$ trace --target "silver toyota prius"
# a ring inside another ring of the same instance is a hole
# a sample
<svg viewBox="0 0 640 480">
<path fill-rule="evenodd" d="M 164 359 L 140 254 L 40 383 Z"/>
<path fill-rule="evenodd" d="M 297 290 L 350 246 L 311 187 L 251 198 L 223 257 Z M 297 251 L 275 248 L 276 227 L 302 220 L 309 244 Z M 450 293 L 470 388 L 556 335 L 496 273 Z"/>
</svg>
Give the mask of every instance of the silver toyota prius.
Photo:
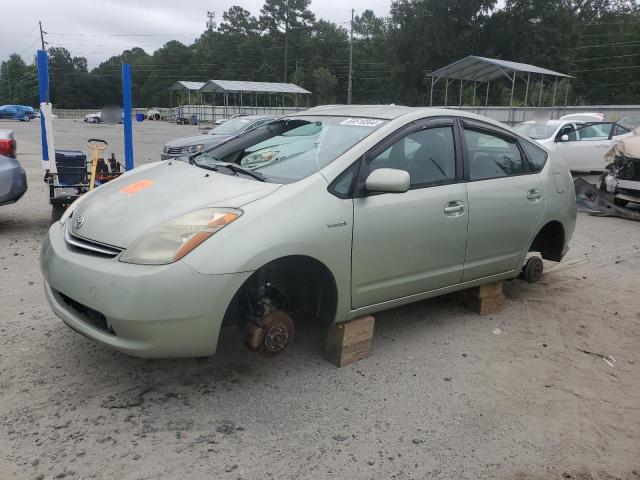
<svg viewBox="0 0 640 480">
<path fill-rule="evenodd" d="M 484 117 L 459 111 L 393 106 L 327 106 L 284 117 L 233 138 L 185 162 L 170 160 L 144 165 L 80 198 L 49 231 L 40 255 L 46 296 L 55 314 L 76 331 L 122 352 L 143 357 L 196 357 L 214 354 L 221 325 L 238 325 L 250 349 L 268 356 L 281 352 L 291 341 L 296 319 L 303 315 L 324 323 L 340 322 L 378 311 L 486 283 L 522 276 L 532 282 L 541 276 L 542 258 L 558 262 L 563 258 L 574 229 L 576 217 L 575 193 L 567 166 L 553 154 L 501 124 Z"/>
</svg>

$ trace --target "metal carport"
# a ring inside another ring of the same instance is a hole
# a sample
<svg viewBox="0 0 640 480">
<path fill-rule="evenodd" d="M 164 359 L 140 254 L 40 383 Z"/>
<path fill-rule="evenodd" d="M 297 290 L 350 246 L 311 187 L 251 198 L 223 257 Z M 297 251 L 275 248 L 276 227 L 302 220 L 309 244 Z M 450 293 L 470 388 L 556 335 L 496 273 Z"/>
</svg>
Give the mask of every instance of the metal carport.
<svg viewBox="0 0 640 480">
<path fill-rule="evenodd" d="M 574 78 L 569 75 L 528 64 L 488 58 L 471 55 L 433 72 L 428 75 L 431 79 L 430 106 L 433 106 L 433 94 L 435 85 L 440 79 L 445 79 L 445 93 L 444 106 L 447 107 L 448 88 L 452 81 L 460 80 L 460 87 L 459 106 L 462 106 L 462 93 L 466 82 L 473 82 L 473 108 L 475 104 L 477 83 L 486 83 L 485 110 L 488 104 L 490 82 L 506 78 L 511 82 L 511 91 L 509 107 L 509 122 L 513 121 L 513 103 L 516 80 L 519 76 L 526 84 L 526 90 L 524 102 L 524 108 L 526 113 L 531 75 L 540 76 L 540 85 L 539 106 L 541 102 L 545 76 L 553 77 L 554 81 L 552 107 L 555 107 L 558 78 Z M 567 83 L 565 94 L 565 108 L 569 90 L 569 84 Z M 521 74 L 527 73 L 526 78 Z"/>
<path fill-rule="evenodd" d="M 177 81 L 169 87 L 170 93 L 170 106 L 172 106 L 172 96 L 174 91 L 188 91 L 188 104 L 191 105 L 191 91 L 195 92 L 200 93 L 200 89 L 205 85 L 205 82 L 183 81 Z"/>
<path fill-rule="evenodd" d="M 234 105 L 244 107 L 243 97 L 248 95 L 250 107 L 258 109 L 258 95 L 268 95 L 264 103 L 265 110 L 267 107 L 266 103 L 268 98 L 269 108 L 273 108 L 272 102 L 274 94 L 276 100 L 281 93 L 283 113 L 285 108 L 286 94 L 292 94 L 295 96 L 294 107 L 298 108 L 298 95 L 311 95 L 310 91 L 291 83 L 261 82 L 225 80 L 210 80 L 201 87 L 199 91 L 203 93 L 212 93 L 213 97 L 213 105 L 216 106 L 215 98 L 217 94 L 223 94 L 223 104 L 226 116 L 229 105 L 229 95 L 236 95 Z M 309 97 L 307 97 L 307 105 L 308 107 Z"/>
</svg>

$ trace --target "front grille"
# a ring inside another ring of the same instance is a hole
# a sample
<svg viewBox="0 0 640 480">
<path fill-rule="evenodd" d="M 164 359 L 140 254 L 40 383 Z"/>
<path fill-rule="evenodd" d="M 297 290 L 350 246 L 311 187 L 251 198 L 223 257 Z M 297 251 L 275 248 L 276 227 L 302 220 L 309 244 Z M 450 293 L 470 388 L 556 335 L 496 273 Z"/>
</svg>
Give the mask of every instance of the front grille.
<svg viewBox="0 0 640 480">
<path fill-rule="evenodd" d="M 65 226 L 65 241 L 74 248 L 84 252 L 107 257 L 112 258 L 123 252 L 120 248 L 85 239 L 75 235 L 70 232 L 68 227 Z"/>
<path fill-rule="evenodd" d="M 82 304 L 76 301 L 56 290 L 54 291 L 64 303 L 78 313 L 82 320 L 83 320 L 90 325 L 104 332 L 112 335 L 116 335 L 115 331 L 111 327 L 108 323 L 105 316 L 101 313 Z"/>
<path fill-rule="evenodd" d="M 165 153 L 174 155 L 184 153 L 183 151 L 183 147 L 165 147 Z"/>
</svg>

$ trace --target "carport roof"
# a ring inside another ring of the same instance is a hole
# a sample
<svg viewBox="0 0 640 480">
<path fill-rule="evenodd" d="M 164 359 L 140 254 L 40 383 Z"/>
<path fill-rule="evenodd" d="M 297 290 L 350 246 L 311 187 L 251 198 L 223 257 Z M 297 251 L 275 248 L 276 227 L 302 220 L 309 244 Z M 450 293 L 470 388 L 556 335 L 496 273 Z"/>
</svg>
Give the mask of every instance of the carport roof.
<svg viewBox="0 0 640 480">
<path fill-rule="evenodd" d="M 504 76 L 511 78 L 510 75 L 514 72 L 522 72 L 559 77 L 563 77 L 574 78 L 569 75 L 528 64 L 488 58 L 471 55 L 433 72 L 429 75 L 437 80 L 441 78 L 449 78 L 470 81 L 486 82 L 495 80 Z"/>
<path fill-rule="evenodd" d="M 229 93 L 238 93 L 242 92 L 253 93 L 285 93 L 310 94 L 311 92 L 296 85 L 291 83 L 260 82 L 244 81 L 220 80 L 210 80 L 201 87 L 200 91 L 204 92 Z"/>
<path fill-rule="evenodd" d="M 204 82 L 182 81 L 177 81 L 171 85 L 170 90 L 182 90 L 199 91 L 205 84 Z"/>
</svg>

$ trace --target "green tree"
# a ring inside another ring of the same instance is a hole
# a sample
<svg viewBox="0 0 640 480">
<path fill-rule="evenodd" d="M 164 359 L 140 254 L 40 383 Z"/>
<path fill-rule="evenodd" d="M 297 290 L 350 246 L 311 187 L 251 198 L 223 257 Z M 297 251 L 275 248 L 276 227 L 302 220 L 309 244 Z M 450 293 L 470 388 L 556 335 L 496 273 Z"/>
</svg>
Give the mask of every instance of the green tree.
<svg viewBox="0 0 640 480">
<path fill-rule="evenodd" d="M 14 104 L 37 105 L 37 73 L 34 65 L 27 65 L 19 55 L 14 53 L 10 55 L 9 59 L 0 63 L 0 104 Z"/>
<path fill-rule="evenodd" d="M 256 34 L 259 30 L 259 22 L 250 12 L 239 6 L 233 6 L 223 13 L 223 20 L 218 29 L 222 34 L 236 36 L 246 36 Z"/>
<path fill-rule="evenodd" d="M 371 10 L 367 9 L 360 15 L 355 15 L 353 28 L 355 33 L 367 39 L 381 36 L 384 32 L 384 21 L 382 18 L 376 17 L 375 13 Z"/>
<path fill-rule="evenodd" d="M 310 25 L 315 19 L 314 14 L 309 10 L 310 0 L 266 0 L 261 10 L 260 23 L 263 29 L 267 31 L 271 36 L 277 36 L 281 31 L 284 38 L 284 72 L 283 79 L 287 83 L 288 75 L 288 61 L 289 35 L 291 29 L 299 29 Z"/>
<path fill-rule="evenodd" d="M 50 102 L 59 108 L 85 108 L 93 103 L 89 87 L 90 83 L 86 57 L 73 57 L 67 49 L 60 47 L 53 47 L 48 50 L 49 60 L 50 86 Z"/>
<path fill-rule="evenodd" d="M 312 75 L 318 104 L 327 103 L 335 103 L 335 88 L 337 84 L 337 79 L 335 75 L 330 72 L 327 68 L 321 67 L 313 71 Z"/>
</svg>

